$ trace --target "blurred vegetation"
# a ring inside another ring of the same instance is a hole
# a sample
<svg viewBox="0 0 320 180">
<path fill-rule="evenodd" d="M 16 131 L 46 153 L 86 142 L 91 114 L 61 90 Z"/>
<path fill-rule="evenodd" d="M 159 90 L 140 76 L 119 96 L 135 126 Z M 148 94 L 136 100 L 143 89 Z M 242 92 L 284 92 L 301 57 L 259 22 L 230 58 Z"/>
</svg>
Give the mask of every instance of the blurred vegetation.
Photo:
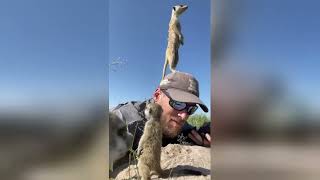
<svg viewBox="0 0 320 180">
<path fill-rule="evenodd" d="M 194 126 L 198 129 L 206 122 L 210 122 L 210 120 L 208 116 L 204 114 L 195 114 L 191 116 L 190 116 L 187 121 L 190 125 Z"/>
</svg>

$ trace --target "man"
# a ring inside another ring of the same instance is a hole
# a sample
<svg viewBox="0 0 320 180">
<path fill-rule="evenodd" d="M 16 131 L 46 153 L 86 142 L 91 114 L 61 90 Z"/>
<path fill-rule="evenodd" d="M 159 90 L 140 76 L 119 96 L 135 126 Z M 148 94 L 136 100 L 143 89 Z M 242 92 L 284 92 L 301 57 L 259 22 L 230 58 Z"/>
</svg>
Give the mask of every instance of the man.
<svg viewBox="0 0 320 180">
<path fill-rule="evenodd" d="M 146 121 L 144 114 L 145 105 L 149 102 L 154 102 L 162 106 L 163 111 L 161 119 L 163 126 L 163 142 L 162 146 L 172 143 L 186 143 L 186 132 L 183 132 L 184 126 L 189 116 L 193 114 L 197 109 L 199 105 L 204 112 L 208 112 L 208 108 L 199 98 L 199 88 L 198 82 L 191 74 L 180 72 L 173 72 L 175 73 L 168 74 L 161 82 L 159 87 L 155 91 L 152 98 L 143 102 L 136 102 L 134 101 L 119 105 L 112 110 L 115 113 L 124 121 L 128 124 L 128 129 L 134 136 L 134 140 L 132 149 L 137 149 L 139 141 L 143 133 L 144 125 Z M 193 129 L 187 136 L 196 144 L 209 147 L 211 141 L 210 136 L 207 132 L 205 136 L 201 136 Z"/>
</svg>

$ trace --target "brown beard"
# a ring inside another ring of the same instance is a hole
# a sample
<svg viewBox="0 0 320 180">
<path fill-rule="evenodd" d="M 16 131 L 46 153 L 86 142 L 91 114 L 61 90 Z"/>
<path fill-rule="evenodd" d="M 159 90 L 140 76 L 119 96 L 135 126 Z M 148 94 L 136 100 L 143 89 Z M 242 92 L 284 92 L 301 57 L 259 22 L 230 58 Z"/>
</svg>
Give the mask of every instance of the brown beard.
<svg viewBox="0 0 320 180">
<path fill-rule="evenodd" d="M 177 130 L 173 128 L 171 128 L 167 125 L 162 125 L 163 135 L 166 137 L 170 138 L 174 138 L 179 134 L 180 134 L 182 128 L 181 128 Z"/>
</svg>

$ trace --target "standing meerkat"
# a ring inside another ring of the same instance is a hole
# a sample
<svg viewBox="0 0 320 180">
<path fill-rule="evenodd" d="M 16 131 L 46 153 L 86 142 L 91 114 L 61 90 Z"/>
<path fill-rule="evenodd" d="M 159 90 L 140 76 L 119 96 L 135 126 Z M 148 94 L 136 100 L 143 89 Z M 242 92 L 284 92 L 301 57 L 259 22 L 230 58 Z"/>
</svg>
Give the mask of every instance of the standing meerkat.
<svg viewBox="0 0 320 180">
<path fill-rule="evenodd" d="M 168 37 L 168 45 L 167 45 L 165 61 L 163 69 L 162 79 L 164 78 L 166 70 L 167 65 L 169 62 L 169 67 L 172 72 L 175 72 L 176 67 L 178 63 L 179 57 L 178 51 L 180 44 L 183 45 L 184 41 L 183 34 L 182 36 L 181 30 L 181 26 L 179 20 L 179 16 L 189 7 L 186 5 L 177 5 L 172 8 L 172 12 L 171 17 L 169 24 Z"/>
<path fill-rule="evenodd" d="M 144 132 L 139 142 L 138 149 L 138 154 L 139 158 L 137 163 L 139 173 L 143 180 L 149 180 L 152 172 L 157 173 L 155 174 L 162 175 L 162 171 L 160 163 L 161 159 L 162 136 L 162 128 L 160 122 L 161 115 L 163 111 L 160 105 L 153 103 L 148 103 L 144 111 L 147 121 L 144 128 Z"/>
</svg>

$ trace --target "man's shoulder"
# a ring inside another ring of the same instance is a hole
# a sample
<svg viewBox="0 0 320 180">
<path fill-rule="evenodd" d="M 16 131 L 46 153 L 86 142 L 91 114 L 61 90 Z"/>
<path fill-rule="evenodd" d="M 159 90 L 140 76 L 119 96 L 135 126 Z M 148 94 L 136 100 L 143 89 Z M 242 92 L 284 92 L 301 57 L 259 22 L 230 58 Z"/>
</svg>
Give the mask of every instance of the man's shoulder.
<svg viewBox="0 0 320 180">
<path fill-rule="evenodd" d="M 121 103 L 114 107 L 110 109 L 110 111 L 114 111 L 118 109 L 127 107 L 134 106 L 134 104 L 139 103 L 139 101 L 128 101 L 130 102 Z"/>
<path fill-rule="evenodd" d="M 110 110 L 112 112 L 119 116 L 119 118 L 123 120 L 127 123 L 131 123 L 135 121 L 139 121 L 144 119 L 144 114 L 143 112 L 145 107 L 146 101 L 140 102 L 142 101 L 128 101 L 130 102 L 122 103 L 120 104 Z"/>
<path fill-rule="evenodd" d="M 110 112 L 111 110 L 112 112 L 116 111 L 120 111 L 122 112 L 126 111 L 139 112 L 143 110 L 141 107 L 141 105 L 145 102 L 135 101 L 128 101 L 130 102 L 121 103 L 116 106 L 117 107 L 111 108 Z"/>
</svg>

